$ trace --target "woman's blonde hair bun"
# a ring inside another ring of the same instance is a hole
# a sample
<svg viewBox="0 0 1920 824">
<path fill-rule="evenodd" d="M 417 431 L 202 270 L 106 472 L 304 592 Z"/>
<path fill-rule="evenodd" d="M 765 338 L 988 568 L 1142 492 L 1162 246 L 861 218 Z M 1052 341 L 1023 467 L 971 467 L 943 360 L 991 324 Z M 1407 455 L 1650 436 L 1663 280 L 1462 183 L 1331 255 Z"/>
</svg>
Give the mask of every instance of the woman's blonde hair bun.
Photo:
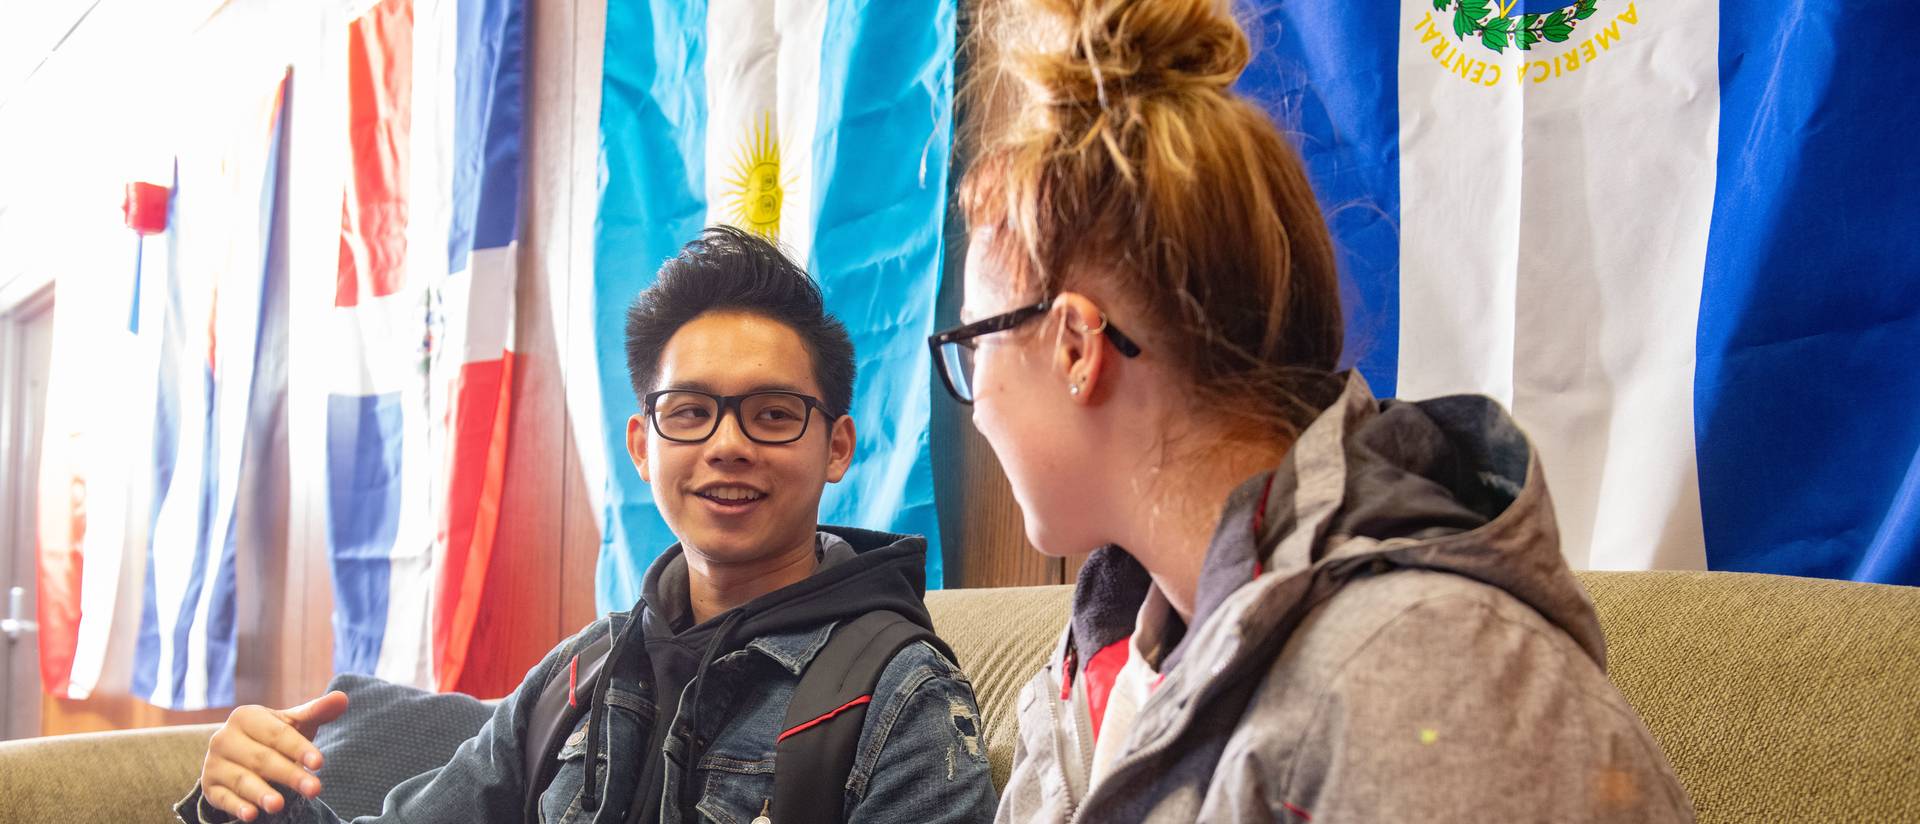
<svg viewBox="0 0 1920 824">
<path fill-rule="evenodd" d="M 1250 51 L 1246 36 L 1222 0 L 1038 0 L 1027 5 L 1028 16 L 1021 23 L 1028 35 L 1008 53 L 1008 71 L 1025 84 L 1034 101 L 1059 106 L 1093 106 L 1108 108 L 1123 100 L 1168 93 L 1220 91 L 1232 86 L 1249 62 Z"/>
</svg>

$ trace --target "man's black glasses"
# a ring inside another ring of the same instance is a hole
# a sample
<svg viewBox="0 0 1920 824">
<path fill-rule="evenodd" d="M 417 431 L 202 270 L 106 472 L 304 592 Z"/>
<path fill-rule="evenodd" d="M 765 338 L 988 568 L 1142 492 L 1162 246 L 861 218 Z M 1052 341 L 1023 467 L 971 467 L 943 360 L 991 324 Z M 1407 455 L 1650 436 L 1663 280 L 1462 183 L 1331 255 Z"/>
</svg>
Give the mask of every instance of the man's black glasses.
<svg viewBox="0 0 1920 824">
<path fill-rule="evenodd" d="M 663 390 L 647 394 L 644 399 L 644 410 L 657 433 L 664 439 L 679 443 L 698 443 L 706 441 L 715 433 L 725 412 L 731 410 L 743 434 L 756 443 L 772 445 L 791 443 L 805 436 L 814 409 L 830 421 L 834 419 L 820 400 L 803 394 L 785 391 L 768 391 L 726 396 L 693 390 Z"/>
</svg>

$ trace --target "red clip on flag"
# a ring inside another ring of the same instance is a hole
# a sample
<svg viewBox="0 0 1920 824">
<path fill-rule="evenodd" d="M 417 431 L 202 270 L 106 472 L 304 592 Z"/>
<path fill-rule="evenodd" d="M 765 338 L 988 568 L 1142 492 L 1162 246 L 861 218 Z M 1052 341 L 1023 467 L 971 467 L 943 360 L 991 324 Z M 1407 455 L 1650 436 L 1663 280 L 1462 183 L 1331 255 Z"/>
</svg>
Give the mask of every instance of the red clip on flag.
<svg viewBox="0 0 1920 824">
<path fill-rule="evenodd" d="M 159 234 L 167 228 L 170 191 L 168 187 L 146 182 L 134 182 L 126 185 L 123 209 L 127 226 L 142 235 Z"/>
</svg>

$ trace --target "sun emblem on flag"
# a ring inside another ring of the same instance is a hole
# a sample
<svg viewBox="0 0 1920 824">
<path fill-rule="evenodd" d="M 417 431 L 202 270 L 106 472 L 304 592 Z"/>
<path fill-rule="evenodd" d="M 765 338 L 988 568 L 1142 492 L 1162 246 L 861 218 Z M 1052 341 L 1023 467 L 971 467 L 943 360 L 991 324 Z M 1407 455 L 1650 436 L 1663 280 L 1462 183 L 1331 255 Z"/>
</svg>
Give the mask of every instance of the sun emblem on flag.
<svg viewBox="0 0 1920 824">
<path fill-rule="evenodd" d="M 1488 49 L 1501 54 L 1510 45 L 1524 51 L 1541 42 L 1560 43 L 1568 40 L 1579 23 L 1596 14 L 1598 0 L 1579 0 L 1562 6 L 1552 1 L 1544 3 L 1533 0 L 1432 0 L 1434 10 L 1440 12 L 1453 11 L 1452 26 L 1457 38 L 1475 37 Z"/>
<path fill-rule="evenodd" d="M 784 185 L 781 179 L 779 142 L 769 113 L 764 115 L 755 125 L 736 156 L 734 176 L 726 180 L 733 222 L 740 227 L 769 239 L 777 239 L 784 196 Z"/>
</svg>

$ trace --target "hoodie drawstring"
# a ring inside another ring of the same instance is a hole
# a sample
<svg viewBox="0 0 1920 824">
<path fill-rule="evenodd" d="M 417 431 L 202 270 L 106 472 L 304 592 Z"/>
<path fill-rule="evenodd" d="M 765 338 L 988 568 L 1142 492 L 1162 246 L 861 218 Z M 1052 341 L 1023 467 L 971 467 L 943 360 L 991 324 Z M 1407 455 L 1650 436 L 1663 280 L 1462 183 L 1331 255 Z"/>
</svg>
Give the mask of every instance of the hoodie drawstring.
<svg viewBox="0 0 1920 824">
<path fill-rule="evenodd" d="M 601 738 L 605 731 L 605 719 L 608 687 L 612 679 L 613 664 L 620 660 L 624 647 L 629 642 L 633 628 L 641 622 L 637 618 L 627 623 L 611 646 L 600 676 L 595 684 L 589 704 L 586 759 L 584 763 L 584 781 L 581 801 L 583 810 L 596 811 L 599 807 L 601 798 L 598 776 L 598 764 L 602 747 Z"/>
<path fill-rule="evenodd" d="M 703 652 L 692 682 L 694 689 L 690 705 L 682 705 L 680 714 L 687 718 L 686 729 L 690 735 L 687 765 L 697 764 L 701 753 L 698 747 L 698 723 L 697 714 L 707 680 L 706 676 L 709 666 L 720 651 L 726 650 L 736 626 L 744 615 L 743 610 L 732 610 L 722 623 Z M 683 808 L 688 806 L 686 789 L 691 782 L 681 781 L 675 796 Z"/>
</svg>

